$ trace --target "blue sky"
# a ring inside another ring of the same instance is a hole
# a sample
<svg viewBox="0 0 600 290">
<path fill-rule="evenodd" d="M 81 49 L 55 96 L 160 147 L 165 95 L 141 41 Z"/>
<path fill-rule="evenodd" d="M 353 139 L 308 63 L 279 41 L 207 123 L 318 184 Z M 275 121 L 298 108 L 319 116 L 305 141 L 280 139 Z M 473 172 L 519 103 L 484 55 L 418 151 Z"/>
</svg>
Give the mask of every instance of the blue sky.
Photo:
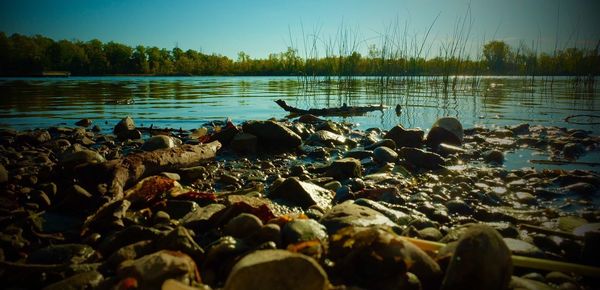
<svg viewBox="0 0 600 290">
<path fill-rule="evenodd" d="M 365 54 L 368 44 L 380 42 L 378 37 L 392 24 L 397 23 L 402 35 L 420 41 L 434 20 L 439 15 L 429 37 L 430 56 L 438 53 L 440 45 L 450 40 L 458 18 L 464 16 L 470 4 L 472 22 L 468 46 L 473 51 L 479 50 L 484 40 L 501 39 L 515 45 L 521 41 L 528 43 L 539 40 L 543 51 L 552 51 L 558 35 L 558 47 L 594 46 L 600 38 L 600 0 L 573 0 L 569 1 L 549 0 L 409 0 L 405 1 L 395 0 L 364 1 L 352 0 L 303 0 L 289 1 L 277 0 L 193 1 L 189 0 L 173 1 L 137 0 L 133 1 L 61 0 L 45 1 L 18 0 L 14 1 L 0 1 L 0 30 L 8 34 L 17 33 L 29 35 L 40 34 L 56 39 L 77 39 L 85 41 L 96 38 L 105 41 L 114 41 L 132 45 L 139 44 L 171 49 L 176 45 L 183 49 L 194 49 L 209 53 L 217 53 L 235 58 L 239 51 L 244 51 L 252 57 L 265 57 L 270 53 L 283 51 L 292 43 L 302 50 L 302 36 L 317 33 L 321 41 L 335 38 L 337 31 L 342 25 L 352 32 L 360 46 L 359 50 Z"/>
</svg>

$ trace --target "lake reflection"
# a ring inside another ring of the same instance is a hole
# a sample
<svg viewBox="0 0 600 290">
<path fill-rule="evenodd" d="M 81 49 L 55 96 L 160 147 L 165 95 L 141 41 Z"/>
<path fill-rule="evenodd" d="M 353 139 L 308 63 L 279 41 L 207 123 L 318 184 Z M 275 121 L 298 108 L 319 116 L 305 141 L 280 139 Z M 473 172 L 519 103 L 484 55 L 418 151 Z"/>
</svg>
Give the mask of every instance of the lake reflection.
<svg viewBox="0 0 600 290">
<path fill-rule="evenodd" d="M 305 88 L 296 78 L 274 77 L 73 77 L 69 78 L 0 78 L 0 126 L 25 129 L 63 124 L 72 125 L 81 118 L 91 118 L 105 130 L 110 130 L 118 120 L 128 115 L 132 116 L 137 124 L 161 126 L 189 129 L 198 127 L 206 121 L 221 120 L 230 117 L 236 122 L 252 119 L 284 118 L 287 114 L 275 104 L 274 100 L 281 98 L 290 104 L 302 108 L 333 107 L 344 105 L 389 105 L 392 109 L 372 112 L 364 116 L 332 119 L 355 123 L 360 128 L 379 127 L 387 129 L 399 123 L 407 127 L 429 128 L 439 116 L 454 116 L 459 118 L 465 127 L 519 124 L 524 122 L 589 130 L 600 133 L 593 125 L 570 124 L 564 121 L 567 116 L 577 114 L 598 115 L 600 110 L 598 88 L 588 89 L 574 87 L 568 78 L 556 78 L 552 86 L 540 79 L 533 82 L 521 78 L 499 77 L 486 77 L 479 79 L 479 84 L 474 90 L 468 78 L 455 90 L 442 91 L 437 78 L 422 78 L 394 89 L 380 90 L 373 86 L 373 79 L 361 78 L 349 89 L 340 90 L 337 85 L 316 85 Z M 402 113 L 398 116 L 392 108 L 398 104 L 402 105 Z"/>
</svg>

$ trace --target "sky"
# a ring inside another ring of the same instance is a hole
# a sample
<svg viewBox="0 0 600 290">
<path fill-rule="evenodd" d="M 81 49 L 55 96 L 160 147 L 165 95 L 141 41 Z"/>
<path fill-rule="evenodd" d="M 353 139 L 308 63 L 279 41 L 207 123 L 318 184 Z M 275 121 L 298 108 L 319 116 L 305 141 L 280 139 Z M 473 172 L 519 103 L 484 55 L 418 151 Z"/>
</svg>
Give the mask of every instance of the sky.
<svg viewBox="0 0 600 290">
<path fill-rule="evenodd" d="M 431 29 L 424 50 L 431 57 L 439 54 L 441 47 L 452 40 L 459 20 L 470 11 L 471 17 L 461 35 L 466 36 L 468 30 L 467 48 L 471 54 L 480 51 L 483 43 L 492 39 L 503 40 L 514 46 L 523 41 L 528 45 L 539 43 L 539 50 L 550 52 L 556 47 L 595 47 L 600 38 L 600 1 L 596 0 L 405 0 L 297 0 L 293 1 L 279 0 L 166 1 L 150 0 L 51 0 L 0 0 L 0 29 L 9 35 L 15 33 L 30 35 L 40 34 L 54 39 L 115 41 L 133 46 L 142 45 L 171 49 L 176 46 L 184 50 L 192 49 L 208 53 L 216 53 L 235 58 L 241 50 L 255 58 L 264 58 L 270 54 L 285 51 L 288 46 L 295 46 L 303 55 L 304 39 L 316 37 L 321 56 L 326 43 L 332 43 L 341 27 L 357 42 L 359 52 L 366 53 L 369 44 L 381 44 L 382 35 L 392 35 L 395 26 L 399 32 L 396 43 L 422 42 L 431 25 Z"/>
</svg>

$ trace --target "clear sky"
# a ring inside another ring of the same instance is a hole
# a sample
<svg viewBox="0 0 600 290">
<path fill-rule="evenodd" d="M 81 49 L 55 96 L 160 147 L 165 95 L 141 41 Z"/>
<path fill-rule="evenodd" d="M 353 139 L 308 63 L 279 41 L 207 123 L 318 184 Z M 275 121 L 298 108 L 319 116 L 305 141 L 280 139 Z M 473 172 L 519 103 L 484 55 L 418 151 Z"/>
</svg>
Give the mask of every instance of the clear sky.
<svg viewBox="0 0 600 290">
<path fill-rule="evenodd" d="M 600 0 L 470 0 L 329 0 L 256 0 L 191 1 L 125 0 L 0 0 L 0 30 L 8 34 L 19 33 L 29 35 L 40 34 L 56 39 L 114 41 L 132 45 L 156 46 L 170 49 L 177 46 L 183 49 L 193 49 L 209 53 L 218 53 L 234 58 L 239 51 L 244 51 L 252 57 L 265 57 L 270 53 L 283 51 L 292 43 L 302 49 L 302 35 L 310 35 L 317 31 L 321 40 L 334 39 L 338 30 L 342 25 L 353 32 L 360 44 L 360 51 L 366 52 L 368 43 L 379 43 L 378 35 L 386 32 L 386 27 L 397 22 L 402 35 L 407 35 L 411 39 L 422 39 L 427 29 L 439 15 L 429 37 L 430 55 L 438 54 L 440 44 L 448 41 L 452 36 L 457 20 L 464 15 L 470 5 L 472 21 L 469 46 L 473 51 L 478 50 L 484 40 L 499 39 L 515 44 L 522 40 L 529 44 L 539 40 L 544 51 L 552 51 L 558 34 L 558 47 L 586 46 L 593 47 L 600 39 Z"/>
</svg>

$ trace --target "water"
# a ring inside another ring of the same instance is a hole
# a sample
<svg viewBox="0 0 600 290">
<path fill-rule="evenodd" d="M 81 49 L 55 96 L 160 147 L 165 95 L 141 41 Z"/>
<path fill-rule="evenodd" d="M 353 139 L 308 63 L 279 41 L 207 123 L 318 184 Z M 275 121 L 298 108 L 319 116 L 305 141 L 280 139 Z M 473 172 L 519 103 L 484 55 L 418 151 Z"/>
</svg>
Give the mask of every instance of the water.
<svg viewBox="0 0 600 290">
<path fill-rule="evenodd" d="M 131 115 L 138 124 L 161 126 L 189 129 L 196 128 L 206 121 L 221 120 L 230 117 L 237 122 L 251 119 L 284 118 L 287 114 L 275 104 L 274 100 L 281 98 L 290 104 L 302 108 L 336 107 L 346 103 L 350 105 L 389 105 L 393 109 L 372 112 L 364 116 L 333 119 L 355 123 L 360 128 L 378 127 L 388 129 L 397 124 L 427 129 L 440 116 L 454 116 L 459 118 L 465 127 L 510 125 L 526 122 L 530 123 L 583 129 L 600 133 L 596 126 L 571 124 L 564 121 L 565 117 L 576 114 L 600 115 L 599 90 L 574 89 L 568 79 L 555 80 L 552 89 L 541 81 L 536 81 L 533 86 L 521 78 L 493 77 L 482 78 L 478 89 L 474 90 L 464 85 L 456 91 L 445 93 L 429 81 L 422 81 L 408 87 L 380 92 L 361 83 L 350 90 L 339 91 L 336 86 L 318 86 L 306 91 L 295 78 L 277 77 L 72 77 L 68 78 L 0 78 L 0 126 L 18 129 L 27 129 L 64 124 L 70 125 L 82 118 L 90 118 L 107 128 L 126 115 Z M 402 114 L 397 116 L 393 107 L 399 103 L 402 107 Z M 133 104 L 119 104 L 128 99 L 133 100 Z"/>
</svg>

